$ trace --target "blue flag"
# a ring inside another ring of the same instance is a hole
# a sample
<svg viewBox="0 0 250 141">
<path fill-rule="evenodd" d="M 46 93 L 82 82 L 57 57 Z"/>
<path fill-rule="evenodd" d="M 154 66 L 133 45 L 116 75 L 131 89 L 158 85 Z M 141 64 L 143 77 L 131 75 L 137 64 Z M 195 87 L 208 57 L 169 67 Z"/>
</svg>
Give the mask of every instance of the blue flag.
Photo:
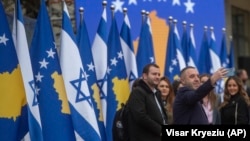
<svg viewBox="0 0 250 141">
<path fill-rule="evenodd" d="M 193 24 L 191 24 L 190 27 L 190 35 L 188 41 L 188 61 L 187 66 L 192 66 L 196 68 L 197 68 L 197 57 L 195 40 L 193 31 L 194 27 L 193 29 Z"/>
<path fill-rule="evenodd" d="M 112 129 L 113 121 L 116 111 L 121 108 L 121 104 L 126 102 L 128 98 L 130 92 L 129 87 L 129 83 L 127 77 L 124 59 L 124 54 L 123 54 L 121 45 L 120 41 L 120 37 L 116 22 L 115 17 L 113 17 L 111 27 L 108 38 L 108 60 L 107 65 L 108 63 L 107 70 L 107 112 L 106 127 L 107 139 L 108 141 L 112 141 Z"/>
<path fill-rule="evenodd" d="M 210 74 L 210 69 L 212 66 L 211 61 L 210 57 L 211 58 L 210 54 L 209 53 L 209 49 L 208 38 L 207 33 L 207 29 L 206 26 L 203 34 L 203 37 L 201 45 L 200 49 L 201 48 L 199 55 L 198 62 L 199 73 L 201 74 L 205 73 Z M 206 64 L 203 63 L 206 62 Z"/>
<path fill-rule="evenodd" d="M 171 83 L 173 81 L 175 76 L 173 76 L 177 73 L 175 73 L 179 67 L 177 64 L 176 53 L 176 49 L 174 47 L 174 39 L 173 41 L 174 35 L 174 31 L 173 22 L 172 19 L 169 23 L 169 30 L 167 46 L 166 55 L 165 67 L 164 74 L 166 76 L 170 79 Z"/>
<path fill-rule="evenodd" d="M 35 28 L 31 44 L 30 53 L 32 62 L 32 66 L 35 77 L 35 87 L 34 89 L 36 93 L 33 98 L 33 105 L 39 104 L 39 106 L 43 131 L 43 140 L 54 140 L 67 141 L 71 140 L 74 141 L 75 137 L 71 118 L 69 106 L 66 94 L 60 67 L 57 51 L 52 30 L 47 10 L 44 1 L 42 1 Z"/>
<path fill-rule="evenodd" d="M 134 48 L 132 42 L 130 30 L 131 29 L 129 19 L 127 14 L 125 13 L 124 19 L 120 33 L 121 39 L 121 45 L 124 55 L 125 62 L 126 66 L 127 75 L 129 80 L 130 85 L 130 89 L 131 89 L 135 79 L 138 78 L 138 74 L 137 67 L 136 59 L 134 51 Z"/>
<path fill-rule="evenodd" d="M 93 102 L 88 87 L 87 81 L 88 77 L 86 72 L 82 64 L 82 63 L 78 47 L 77 46 L 75 36 L 73 32 L 72 26 L 66 3 L 63 1 L 63 17 L 62 22 L 61 39 L 60 62 L 62 68 L 62 72 L 66 89 L 67 95 L 69 101 L 72 119 L 77 140 L 94 141 L 102 140 L 101 139 L 97 122 L 95 112 L 93 106 Z"/>
<path fill-rule="evenodd" d="M 78 46 L 82 62 L 86 72 L 86 77 L 89 89 L 93 103 L 93 107 L 95 111 L 96 116 L 101 136 L 101 140 L 104 141 L 106 140 L 106 136 L 102 112 L 102 110 L 100 98 L 99 88 L 97 84 L 96 74 L 94 61 L 93 60 L 92 52 L 90 43 L 87 29 L 84 18 L 83 19 L 81 22 L 79 30 L 77 36 L 78 42 Z"/>
<path fill-rule="evenodd" d="M 228 61 L 229 59 L 228 63 L 228 67 L 231 68 L 235 68 L 234 58 L 235 60 L 234 55 L 234 48 L 233 43 L 233 39 L 231 36 L 230 41 L 230 47 L 228 57 Z"/>
<path fill-rule="evenodd" d="M 43 140 L 42 131 L 39 108 L 37 104 L 33 104 L 34 96 L 35 94 L 36 96 L 35 89 L 34 76 L 33 74 L 30 57 L 29 51 L 24 24 L 21 7 L 20 0 L 17 0 L 16 11 L 16 19 L 14 19 L 15 24 L 14 29 L 13 31 L 15 36 L 14 39 L 16 39 L 16 49 L 20 65 L 22 71 L 23 81 L 25 88 L 28 105 L 28 116 L 29 130 L 30 140 L 42 141 Z"/>
<path fill-rule="evenodd" d="M 145 16 L 145 19 L 143 19 L 139 41 L 138 48 L 136 55 L 136 60 L 137 64 L 138 74 L 139 77 L 142 76 L 142 73 L 144 66 L 150 63 L 155 63 L 154 49 L 153 47 L 152 34 L 151 29 L 150 18 L 147 16 Z"/>
<path fill-rule="evenodd" d="M 3 6 L 1 1 L 0 4 L 0 17 L 1 21 L 0 32 L 0 104 L 0 141 L 14 141 L 21 140 L 25 136 L 28 131 L 28 121 L 27 104 L 24 87 L 22 79 L 21 70 L 18 60 L 15 48 L 9 26 Z"/>
<path fill-rule="evenodd" d="M 179 75 L 181 70 L 182 69 L 186 66 L 184 58 L 182 54 L 182 50 L 181 45 L 179 38 L 178 29 L 177 31 L 176 22 L 174 25 L 171 20 L 169 27 L 170 25 L 170 30 L 168 38 L 167 50 L 166 63 L 165 67 L 165 71 L 164 75 L 168 77 L 172 83 L 174 79 L 179 79 Z"/>
</svg>

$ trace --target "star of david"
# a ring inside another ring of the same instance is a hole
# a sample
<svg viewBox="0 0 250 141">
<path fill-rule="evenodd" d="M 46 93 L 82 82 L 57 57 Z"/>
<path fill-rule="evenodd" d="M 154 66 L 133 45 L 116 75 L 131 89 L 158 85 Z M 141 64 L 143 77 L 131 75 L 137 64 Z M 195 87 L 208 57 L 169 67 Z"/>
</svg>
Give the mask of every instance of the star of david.
<svg viewBox="0 0 250 141">
<path fill-rule="evenodd" d="M 35 91 L 35 85 L 34 80 L 33 80 L 29 82 L 29 84 L 32 90 L 34 95 L 33 99 L 32 106 L 34 106 L 38 105 L 38 101 L 36 92 Z"/>
<path fill-rule="evenodd" d="M 82 82 L 84 82 L 86 80 L 84 76 L 85 76 L 84 73 L 85 72 L 81 69 L 80 68 L 79 78 L 72 81 L 70 81 L 71 85 L 77 90 L 76 97 L 75 103 L 76 101 L 76 103 L 79 102 L 86 100 L 87 100 L 87 101 L 92 108 L 91 96 L 90 98 L 90 96 L 86 96 L 84 92 L 81 90 Z"/>
</svg>

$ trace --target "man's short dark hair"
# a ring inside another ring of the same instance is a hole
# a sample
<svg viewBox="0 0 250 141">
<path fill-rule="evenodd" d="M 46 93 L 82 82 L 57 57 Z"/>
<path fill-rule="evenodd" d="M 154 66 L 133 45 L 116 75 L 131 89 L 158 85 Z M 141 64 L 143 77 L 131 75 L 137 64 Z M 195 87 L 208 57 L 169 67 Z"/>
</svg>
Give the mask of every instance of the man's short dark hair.
<svg viewBox="0 0 250 141">
<path fill-rule="evenodd" d="M 151 63 L 149 65 L 148 63 L 145 67 L 144 65 L 143 72 L 141 73 L 145 73 L 148 74 L 149 72 L 150 67 L 160 68 L 159 67 L 157 64 Z"/>
<path fill-rule="evenodd" d="M 183 68 L 180 73 L 180 75 L 182 78 L 184 74 L 187 69 L 196 69 L 196 68 L 192 66 L 188 66 L 184 68 Z"/>
</svg>

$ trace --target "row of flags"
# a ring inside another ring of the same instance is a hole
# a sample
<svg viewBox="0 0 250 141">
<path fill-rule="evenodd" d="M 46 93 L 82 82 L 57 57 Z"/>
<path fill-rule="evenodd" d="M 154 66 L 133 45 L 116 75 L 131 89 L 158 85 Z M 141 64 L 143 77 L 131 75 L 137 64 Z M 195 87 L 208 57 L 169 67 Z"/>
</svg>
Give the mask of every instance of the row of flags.
<svg viewBox="0 0 250 141">
<path fill-rule="evenodd" d="M 88 32 L 84 18 L 82 16 L 76 36 L 73 31 L 66 3 L 63 1 L 63 12 L 60 47 L 57 49 L 49 16 L 44 0 L 41 1 L 41 5 L 37 19 L 31 45 L 28 47 L 23 21 L 20 0 L 16 0 L 16 4 L 13 28 L 13 33 L 10 32 L 2 3 L 0 3 L 0 16 L 3 23 L 0 27 L 0 91 L 0 141 L 32 140 L 36 141 L 51 140 L 58 140 L 62 141 L 66 140 L 105 141 L 112 141 L 112 126 L 115 113 L 128 98 L 133 81 L 141 76 L 143 67 L 149 63 L 155 63 L 150 18 L 147 13 L 143 15 L 138 49 L 136 55 L 132 43 L 129 18 L 125 10 L 124 19 L 120 32 L 119 32 L 114 11 L 112 10 L 112 20 L 109 33 L 107 29 L 107 19 L 106 4 L 103 0 L 103 10 L 92 46 L 89 39 Z M 208 38 L 207 30 L 204 30 L 204 37 L 202 43 L 201 51 L 208 51 L 202 52 L 198 56 L 196 52 L 196 46 L 193 31 L 193 26 L 190 27 L 190 35 L 185 28 L 181 39 L 174 19 L 169 19 L 169 26 L 170 27 L 167 47 L 167 51 L 165 69 L 164 75 L 168 77 L 172 81 L 178 77 L 180 70 L 187 66 L 193 66 L 198 67 L 200 73 L 212 73 L 218 67 L 226 63 L 226 67 L 234 67 L 233 47 L 231 42 L 229 55 L 226 49 L 221 49 L 220 53 L 215 52 L 212 48 L 216 48 L 215 37 L 212 29 L 210 41 Z M 222 42 L 222 47 L 226 47 L 225 33 Z M 208 68 L 203 67 L 211 65 Z M 218 59 L 214 62 L 214 58 Z"/>
</svg>

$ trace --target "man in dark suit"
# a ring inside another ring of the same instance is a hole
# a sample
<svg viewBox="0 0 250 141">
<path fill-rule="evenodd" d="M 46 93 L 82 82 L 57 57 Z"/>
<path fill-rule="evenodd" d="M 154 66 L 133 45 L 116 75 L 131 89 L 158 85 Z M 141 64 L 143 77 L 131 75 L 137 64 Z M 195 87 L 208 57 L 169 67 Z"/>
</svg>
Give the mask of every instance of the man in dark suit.
<svg viewBox="0 0 250 141">
<path fill-rule="evenodd" d="M 236 74 L 242 81 L 244 85 L 244 89 L 245 89 L 249 97 L 250 97 L 250 88 L 247 84 L 248 78 L 248 74 L 246 70 L 244 69 L 240 69 L 238 70 L 237 70 Z"/>
<path fill-rule="evenodd" d="M 161 141 L 161 125 L 167 123 L 167 119 L 166 118 L 167 116 L 163 107 L 160 96 L 160 91 L 156 90 L 156 87 L 159 82 L 160 78 L 160 70 L 158 65 L 154 64 L 149 64 L 144 67 L 143 71 L 142 78 L 137 84 L 137 85 L 132 91 L 128 100 L 127 106 L 128 106 L 130 114 L 128 125 L 129 127 L 129 133 L 130 141 Z"/>
<path fill-rule="evenodd" d="M 174 124 L 180 124 L 185 125 L 189 124 L 198 125 L 209 124 L 208 121 L 207 117 L 203 108 L 201 104 L 201 100 L 212 90 L 214 89 L 214 84 L 215 86 L 216 81 L 226 76 L 228 70 L 224 68 L 221 68 L 214 73 L 208 80 L 201 85 L 198 70 L 195 68 L 190 66 L 185 68 L 181 71 L 181 81 L 182 87 L 179 88 L 176 95 L 173 107 L 173 114 Z"/>
</svg>

